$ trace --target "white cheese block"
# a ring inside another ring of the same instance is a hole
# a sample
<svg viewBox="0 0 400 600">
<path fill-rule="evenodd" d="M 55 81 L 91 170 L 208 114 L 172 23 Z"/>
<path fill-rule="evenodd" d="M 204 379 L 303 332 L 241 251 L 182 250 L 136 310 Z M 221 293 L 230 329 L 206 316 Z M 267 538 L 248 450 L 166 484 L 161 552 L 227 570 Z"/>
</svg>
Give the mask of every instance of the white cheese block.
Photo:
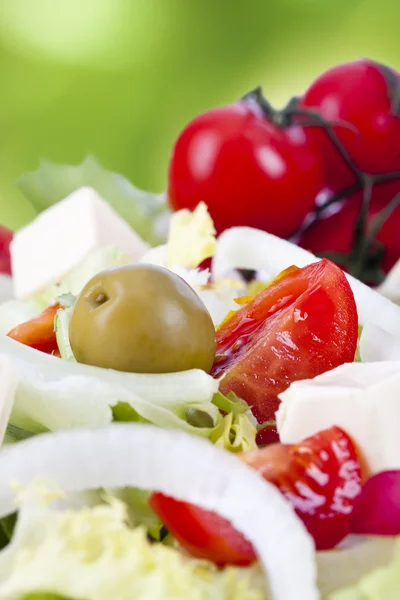
<svg viewBox="0 0 400 600">
<path fill-rule="evenodd" d="M 133 261 L 137 261 L 150 247 L 141 238 L 112 208 L 95 190 L 89 187 L 82 187 L 66 198 L 38 215 L 31 223 L 16 233 L 11 244 L 11 255 L 15 297 L 21 299 L 28 298 L 39 292 L 48 285 L 55 283 L 72 269 L 81 263 L 90 252 L 101 247 L 113 245 L 125 252 Z"/>
<path fill-rule="evenodd" d="M 400 361 L 369 363 L 348 363 L 313 379 L 295 382 L 284 392 L 280 394 L 281 404 L 276 414 L 278 430 L 281 441 L 285 443 L 296 443 L 320 431 L 335 425 L 340 427 L 348 433 L 361 451 L 371 474 L 390 469 L 400 469 Z"/>
</svg>

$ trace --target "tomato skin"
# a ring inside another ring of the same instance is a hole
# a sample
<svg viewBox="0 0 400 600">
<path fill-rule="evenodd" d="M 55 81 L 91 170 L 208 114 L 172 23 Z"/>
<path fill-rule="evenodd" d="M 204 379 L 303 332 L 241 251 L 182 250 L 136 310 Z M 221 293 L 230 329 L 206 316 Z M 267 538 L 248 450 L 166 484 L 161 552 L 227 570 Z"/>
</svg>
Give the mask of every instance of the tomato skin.
<svg viewBox="0 0 400 600">
<path fill-rule="evenodd" d="M 264 290 L 217 329 L 217 346 L 216 357 L 211 373 L 215 377 L 224 376 L 220 384 L 220 391 L 224 394 L 232 391 L 248 403 L 259 423 L 273 420 L 279 404 L 278 394 L 284 391 L 294 381 L 313 377 L 346 362 L 352 362 L 356 351 L 358 331 L 358 319 L 354 296 L 342 270 L 331 262 L 326 259 L 298 270 L 291 271 Z"/>
<path fill-rule="evenodd" d="M 327 211 L 326 215 L 323 214 L 304 231 L 296 243 L 302 247 L 316 254 L 328 252 L 335 252 L 346 253 L 350 252 L 353 246 L 353 230 L 361 208 L 362 193 L 360 192 L 351 196 L 334 212 Z M 388 273 L 400 257 L 400 238 L 398 234 L 400 227 L 400 206 L 398 206 L 383 224 L 376 236 L 376 241 L 384 245 L 384 252 L 381 266 L 384 272 Z M 400 182 L 394 181 L 389 183 L 376 185 L 373 189 L 371 202 L 367 218 L 367 231 L 375 216 L 400 192 Z M 342 268 L 346 270 L 346 264 L 341 264 Z"/>
<path fill-rule="evenodd" d="M 4 226 L 0 224 L 0 273 L 2 274 L 11 275 L 12 273 L 10 253 L 10 245 L 14 235 L 12 231 Z"/>
<path fill-rule="evenodd" d="M 256 560 L 256 555 L 252 546 L 244 537 L 244 536 L 233 528 L 229 521 L 213 512 L 204 510 L 194 505 L 181 502 L 157 492 L 151 495 L 149 503 L 154 512 L 160 516 L 166 526 L 185 549 L 193 556 L 200 559 L 207 559 L 219 566 L 230 564 L 238 566 L 247 566 Z"/>
<path fill-rule="evenodd" d="M 328 70 L 316 79 L 308 89 L 300 101 L 299 107 L 316 109 L 321 116 L 329 122 L 335 123 L 333 130 L 348 152 L 355 164 L 360 170 L 370 174 L 382 174 L 400 169 L 400 113 L 392 109 L 392 88 L 394 81 L 399 85 L 400 77 L 398 73 L 371 60 L 362 59 L 340 65 Z M 326 183 L 338 192 L 355 180 L 354 176 L 321 128 L 311 127 L 311 137 L 321 150 L 327 170 Z"/>
<path fill-rule="evenodd" d="M 268 425 L 258 431 L 256 437 L 256 443 L 258 447 L 263 446 L 278 442 L 279 442 L 279 436 L 276 425 Z"/>
<path fill-rule="evenodd" d="M 295 445 L 283 444 L 274 444 L 263 449 L 245 454 L 241 458 L 250 466 L 255 469 L 268 481 L 276 485 L 289 501 L 314 539 L 318 550 L 332 549 L 350 532 L 350 517 L 356 499 L 361 492 L 362 478 L 361 467 L 355 446 L 347 434 L 339 428 L 335 426 L 316 434 Z"/>
<path fill-rule="evenodd" d="M 19 325 L 12 329 L 7 335 L 11 338 L 23 344 L 45 353 L 59 355 L 58 348 L 54 326 L 54 320 L 57 312 L 62 306 L 58 303 L 48 307 L 39 315 L 30 320 Z"/>
<path fill-rule="evenodd" d="M 313 206 L 315 197 L 323 185 L 323 170 L 320 157 L 309 138 L 308 132 L 299 126 L 284 128 L 273 124 L 250 102 L 244 100 L 234 104 L 209 111 L 195 118 L 183 130 L 175 144 L 169 168 L 169 182 L 168 193 L 170 204 L 175 211 L 184 208 L 193 210 L 200 201 L 204 201 L 208 207 L 218 233 L 229 227 L 240 225 L 260 228 L 283 237 L 288 237 L 298 229 L 306 215 Z"/>
<path fill-rule="evenodd" d="M 263 449 L 237 456 L 249 466 L 257 470 L 263 478 L 272 483 L 284 494 L 314 539 L 317 549 L 332 549 L 349 533 L 351 515 L 354 504 L 360 493 L 362 480 L 361 467 L 354 444 L 344 431 L 336 427 L 331 427 L 295 445 L 273 444 Z M 184 548 L 195 557 L 208 559 L 221 566 L 228 564 L 246 565 L 254 561 L 256 557 L 251 545 L 229 522 L 215 514 L 192 505 L 156 493 L 151 496 L 150 505 Z"/>
</svg>

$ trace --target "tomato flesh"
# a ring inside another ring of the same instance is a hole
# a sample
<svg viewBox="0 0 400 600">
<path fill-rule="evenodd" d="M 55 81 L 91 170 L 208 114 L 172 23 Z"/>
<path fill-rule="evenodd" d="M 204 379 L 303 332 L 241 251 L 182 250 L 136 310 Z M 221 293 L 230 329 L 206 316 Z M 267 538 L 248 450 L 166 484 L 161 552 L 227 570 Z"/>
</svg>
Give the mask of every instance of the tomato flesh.
<svg viewBox="0 0 400 600">
<path fill-rule="evenodd" d="M 13 328 L 7 335 L 11 338 L 23 344 L 48 354 L 58 354 L 58 348 L 54 324 L 54 320 L 57 312 L 62 306 L 58 303 L 48 307 L 38 316 Z"/>
<path fill-rule="evenodd" d="M 230 522 L 213 512 L 204 510 L 192 504 L 181 502 L 157 492 L 150 497 L 150 506 L 160 517 L 166 526 L 170 530 L 181 545 L 194 557 L 209 560 L 220 566 L 228 564 L 240 566 L 246 566 L 256 560 L 256 555 L 252 546 L 243 536 L 233 528 Z"/>
<path fill-rule="evenodd" d="M 278 394 L 284 391 L 294 381 L 314 377 L 341 364 L 354 361 L 358 332 L 358 319 L 354 296 L 342 270 L 331 262 L 325 259 L 319 262 L 300 269 L 290 271 L 258 295 L 223 324 L 217 332 L 217 347 L 216 358 L 211 373 L 215 377 L 224 376 L 220 384 L 220 391 L 225 394 L 231 390 L 248 403 L 259 423 L 273 420 L 279 404 Z"/>
<path fill-rule="evenodd" d="M 240 455 L 240 459 L 260 473 L 262 477 L 276 486 L 286 497 L 314 539 L 317 549 L 329 549 L 334 547 L 349 533 L 351 513 L 361 490 L 362 477 L 360 464 L 354 444 L 344 431 L 335 426 L 317 434 L 296 445 L 274 444 L 260 450 Z M 256 556 L 251 544 L 227 521 L 216 514 L 155 492 L 151 497 L 150 503 L 153 509 L 184 548 L 193 556 L 210 560 L 221 566 L 228 564 L 246 565 L 254 561 Z"/>
<path fill-rule="evenodd" d="M 296 445 L 282 444 L 274 444 L 263 449 L 242 455 L 242 460 L 255 469 L 268 481 L 276 485 L 289 501 L 314 539 L 318 550 L 334 548 L 349 532 L 351 514 L 356 499 L 360 494 L 362 481 L 361 466 L 355 446 L 347 434 L 339 428 L 335 426 L 314 435 Z"/>
</svg>

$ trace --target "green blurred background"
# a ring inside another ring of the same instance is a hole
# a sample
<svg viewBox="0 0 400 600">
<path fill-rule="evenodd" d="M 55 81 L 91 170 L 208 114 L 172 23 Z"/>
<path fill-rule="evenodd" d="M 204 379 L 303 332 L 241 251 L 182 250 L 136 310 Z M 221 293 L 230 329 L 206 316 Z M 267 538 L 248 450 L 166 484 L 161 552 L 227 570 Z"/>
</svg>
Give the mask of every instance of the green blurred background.
<svg viewBox="0 0 400 600">
<path fill-rule="evenodd" d="M 106 167 L 124 174 L 140 187 L 160 191 L 165 188 L 169 155 L 174 140 L 183 126 L 196 114 L 216 105 L 231 102 L 260 83 L 271 102 L 280 105 L 291 95 L 299 94 L 319 72 L 336 63 L 367 55 L 400 69 L 400 2 L 396 0 L 164 0 L 0 0 L 0 221 L 13 228 L 21 226 L 33 216 L 33 210 L 15 186 L 15 181 L 24 171 L 36 169 L 41 158 L 63 163 L 80 163 L 88 153 L 95 155 Z"/>
</svg>

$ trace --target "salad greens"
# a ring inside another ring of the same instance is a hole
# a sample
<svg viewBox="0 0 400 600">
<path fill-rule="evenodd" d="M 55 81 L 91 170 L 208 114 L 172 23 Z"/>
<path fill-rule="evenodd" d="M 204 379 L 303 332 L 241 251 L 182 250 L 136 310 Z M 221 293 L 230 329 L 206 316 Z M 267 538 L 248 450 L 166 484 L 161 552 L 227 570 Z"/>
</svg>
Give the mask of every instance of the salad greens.
<svg viewBox="0 0 400 600">
<path fill-rule="evenodd" d="M 50 284 L 30 299 L 30 303 L 36 307 L 38 312 L 44 309 L 56 298 L 64 294 L 76 294 L 80 293 L 85 284 L 95 275 L 101 271 L 107 269 L 124 265 L 131 262 L 129 256 L 115 246 L 105 246 L 94 250 L 78 265 L 72 269 L 55 284 Z"/>
<path fill-rule="evenodd" d="M 106 170 L 94 157 L 89 156 L 79 165 L 61 165 L 46 161 L 42 161 L 38 170 L 25 174 L 19 180 L 17 185 L 38 212 L 42 211 L 63 199 L 73 192 L 82 187 L 89 186 L 93 188 L 122 216 L 143 239 L 153 245 L 162 242 L 162 237 L 157 229 L 157 218 L 163 217 L 168 211 L 164 194 L 155 194 L 142 191 L 137 188 L 123 176 Z"/>
<path fill-rule="evenodd" d="M 69 325 L 73 308 L 73 306 L 69 306 L 68 308 L 64 309 L 59 309 L 56 315 L 54 324 L 58 348 L 59 348 L 61 358 L 65 360 L 74 361 L 76 360 L 73 353 L 70 343 L 69 338 Z"/>
<path fill-rule="evenodd" d="M 200 203 L 193 212 L 186 210 L 179 211 L 172 215 L 170 219 L 168 244 L 167 245 L 167 267 L 172 268 L 176 265 L 188 268 L 196 267 L 206 259 L 213 256 L 217 246 L 216 237 L 216 233 L 213 222 L 204 203 Z"/>
<path fill-rule="evenodd" d="M 138 420 L 155 424 L 161 427 L 180 429 L 216 441 L 222 437 L 229 444 L 254 446 L 256 431 L 245 414 L 231 424 L 228 417 L 222 417 L 213 401 L 214 396 L 218 389 L 218 382 L 202 371 L 191 371 L 161 375 L 132 374 L 105 370 L 55 358 L 32 350 L 3 336 L 0 340 L 0 352 L 8 355 L 17 373 L 18 381 L 16 397 L 11 416 L 10 423 L 20 429 L 35 433 L 86 425 L 95 427 L 108 424 L 114 419 L 127 421 Z M 209 427 L 197 427 L 188 423 L 185 412 L 189 409 L 194 409 L 208 414 L 213 425 Z M 247 410 L 241 402 L 240 411 Z M 231 410 L 235 407 L 231 401 Z"/>
<path fill-rule="evenodd" d="M 400 537 L 396 542 L 394 555 L 389 564 L 373 569 L 362 577 L 358 583 L 331 595 L 330 600 L 386 600 L 398 598 L 400 587 Z"/>
<path fill-rule="evenodd" d="M 283 597 L 292 597 L 298 588 L 301 600 L 317 599 L 316 574 L 324 600 L 378 600 L 395 596 L 400 586 L 400 540 L 391 560 L 390 545 L 377 541 L 381 561 L 361 554 L 347 555 L 345 550 L 315 554 L 312 538 L 276 488 L 227 455 L 212 455 L 222 448 L 233 454 L 256 450 L 257 424 L 247 404 L 232 393 L 219 393 L 219 381 L 200 370 L 163 374 L 139 374 L 108 370 L 76 363 L 69 339 L 69 325 L 76 297 L 90 278 L 104 269 L 130 263 L 129 257 L 115 246 L 106 246 L 92 252 L 55 285 L 50 285 L 30 302 L 8 301 L 0 306 L 0 332 L 6 332 L 37 314 L 58 297 L 64 307 L 55 314 L 54 327 L 61 360 L 0 335 L 0 355 L 6 355 L 3 385 L 14 390 L 11 418 L 5 411 L 0 423 L 7 452 L 16 451 L 13 474 L 19 472 L 23 483 L 34 474 L 26 457 L 32 447 L 32 465 L 68 486 L 69 495 L 56 493 L 45 500 L 25 494 L 16 526 L 14 513 L 0 520 L 0 600 L 105 600 L 110 598 L 148 600 L 266 600 L 266 584 L 259 564 L 247 569 L 227 568 L 219 570 L 210 562 L 188 558 L 170 546 L 172 535 L 163 538 L 165 528 L 148 503 L 152 489 L 210 510 L 218 511 L 248 536 L 270 578 L 269 583 L 274 594 L 284 588 Z M 225 233 L 217 244 L 214 226 L 204 203 L 191 212 L 183 209 L 171 217 L 167 243 L 153 248 L 140 260 L 168 268 L 186 280 L 204 302 L 216 325 L 269 283 L 276 274 L 276 263 L 292 263 L 292 255 L 307 265 L 311 255 L 257 230 L 238 228 Z M 19 186 L 40 212 L 80 187 L 90 184 L 147 241 L 154 244 L 164 240 L 155 229 L 168 213 L 164 197 L 139 191 L 121 176 L 109 173 L 90 156 L 81 166 L 64 166 L 43 162 L 38 170 L 21 178 Z M 399 313 L 396 307 L 364 324 L 376 309 L 387 305 L 374 297 L 374 309 L 369 307 L 370 291 L 351 280 L 362 315 L 355 361 L 386 360 L 400 354 L 399 340 L 386 330 Z M 255 280 L 248 286 L 236 278 L 233 268 L 259 268 L 269 266 L 265 281 Z M 6 474 L 10 464 L 5 464 L 0 479 L 0 508 L 6 516 L 14 506 Z M 209 271 L 196 268 L 215 253 L 212 282 Z M 91 429 L 44 435 L 28 441 L 37 434 L 86 427 Z M 261 255 L 267 249 L 280 255 L 277 261 Z M 81 471 L 70 466 L 85 457 Z M 89 489 L 93 492 L 93 501 L 84 498 Z M 287 578 L 285 569 L 291 569 L 293 578 Z M 347 568 L 334 563 L 347 560 Z M 71 505 L 73 493 L 78 506 Z M 332 575 L 340 569 L 342 578 Z M 377 352 L 374 340 L 379 339 Z"/>
<path fill-rule="evenodd" d="M 150 543 L 143 528 L 130 529 L 126 524 L 127 514 L 124 504 L 114 499 L 110 505 L 99 505 L 93 508 L 54 510 L 42 505 L 23 505 L 12 542 L 0 555 L 0 599 L 23 598 L 28 594 L 45 592 L 76 599 L 93 600 L 109 600 L 113 598 L 120 600 L 170 600 L 263 600 L 264 594 L 262 576 L 257 568 L 240 570 L 230 568 L 220 571 L 209 563 L 186 558 L 172 549 L 163 545 Z"/>
</svg>

